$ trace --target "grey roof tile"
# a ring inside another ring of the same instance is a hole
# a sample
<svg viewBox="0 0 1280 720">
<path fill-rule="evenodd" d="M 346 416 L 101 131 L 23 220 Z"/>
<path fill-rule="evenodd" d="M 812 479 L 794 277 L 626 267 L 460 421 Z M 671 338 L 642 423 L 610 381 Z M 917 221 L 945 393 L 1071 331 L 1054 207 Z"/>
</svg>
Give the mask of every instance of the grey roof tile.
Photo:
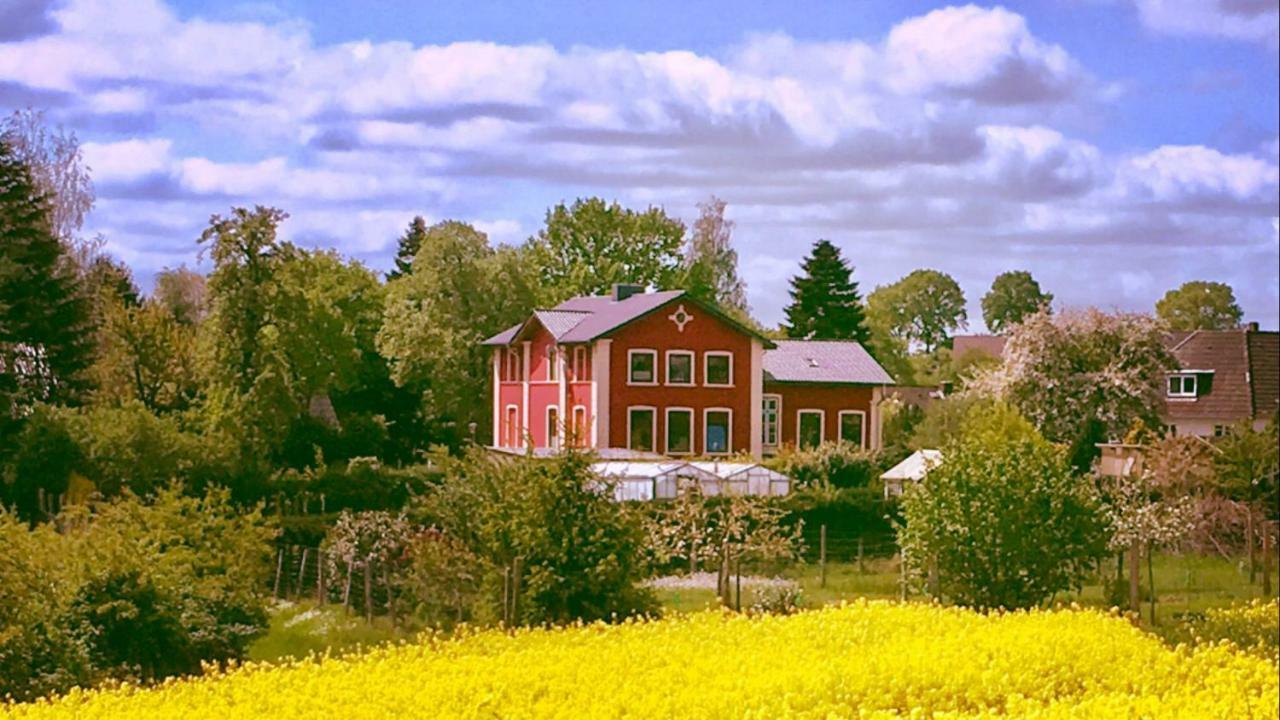
<svg viewBox="0 0 1280 720">
<path fill-rule="evenodd" d="M 883 385 L 894 384 L 894 380 L 870 355 L 857 341 L 820 341 L 778 340 L 775 348 L 764 351 L 763 362 L 766 381 L 789 382 L 849 383 Z"/>
</svg>

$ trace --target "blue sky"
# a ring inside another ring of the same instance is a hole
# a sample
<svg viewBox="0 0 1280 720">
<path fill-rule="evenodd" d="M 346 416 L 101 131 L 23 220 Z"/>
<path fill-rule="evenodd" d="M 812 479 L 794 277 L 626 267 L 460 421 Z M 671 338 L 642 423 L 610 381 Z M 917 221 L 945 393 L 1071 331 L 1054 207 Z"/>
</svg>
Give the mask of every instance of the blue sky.
<svg viewBox="0 0 1280 720">
<path fill-rule="evenodd" d="M 397 233 L 414 214 L 472 221 L 496 242 L 516 243 L 536 232 L 548 204 L 594 194 L 635 206 L 655 204 L 688 221 L 697 202 L 714 193 L 728 202 L 753 312 L 766 323 L 779 321 L 790 275 L 814 239 L 827 236 L 844 249 L 865 292 L 923 266 L 950 272 L 967 292 L 972 329 L 982 329 L 978 301 L 997 272 L 1027 268 L 1064 304 L 1147 311 L 1165 290 L 1191 278 L 1231 282 L 1249 318 L 1274 328 L 1280 318 L 1278 16 L 1276 0 L 1089 0 L 954 6 L 917 2 L 764 2 L 528 3 L 407 1 L 202 3 L 189 0 L 0 0 L 0 109 L 31 105 L 80 134 L 100 198 L 84 230 L 104 234 L 110 251 L 129 262 L 144 285 L 161 267 L 195 263 L 195 240 L 210 214 L 238 204 L 269 203 L 291 212 L 283 234 L 301 244 L 336 248 L 381 269 L 389 265 Z"/>
</svg>

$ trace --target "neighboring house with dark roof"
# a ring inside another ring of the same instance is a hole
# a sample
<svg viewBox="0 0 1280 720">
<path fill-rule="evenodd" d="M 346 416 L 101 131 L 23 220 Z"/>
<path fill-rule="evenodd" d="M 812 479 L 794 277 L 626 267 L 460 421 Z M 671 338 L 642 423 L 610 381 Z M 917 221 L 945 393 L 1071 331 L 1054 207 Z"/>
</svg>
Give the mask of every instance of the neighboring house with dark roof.
<svg viewBox="0 0 1280 720">
<path fill-rule="evenodd" d="M 1221 436 L 1232 425 L 1247 420 L 1260 430 L 1280 409 L 1280 332 L 1259 330 L 1255 322 L 1238 329 L 1218 331 L 1203 330 L 1169 333 L 1168 346 L 1177 362 L 1177 368 L 1166 377 L 1162 418 L 1167 431 L 1180 435 L 1207 437 Z M 983 352 L 999 358 L 1003 355 L 1005 338 L 997 336 L 959 336 L 954 339 L 953 358 L 969 352 Z"/>
<path fill-rule="evenodd" d="M 484 341 L 493 351 L 493 446 L 500 449 L 532 447 L 541 453 L 571 442 L 603 451 L 674 456 L 711 456 L 747 453 L 758 458 L 785 445 L 806 445 L 842 438 L 873 448 L 880 446 L 878 402 L 892 379 L 857 342 L 774 341 L 682 291 L 646 292 L 638 286 L 619 285 L 610 295 L 572 298 L 554 308 L 534 310 L 526 320 Z"/>
<path fill-rule="evenodd" d="M 1169 374 L 1166 382 L 1164 420 L 1167 430 L 1177 434 L 1205 437 L 1221 436 L 1231 425 L 1247 420 L 1259 430 L 1280 410 L 1280 332 L 1258 330 L 1255 323 L 1241 329 L 1222 331 L 1200 331 L 1171 333 L 1169 337 L 1170 350 L 1178 362 L 1178 370 Z"/>
</svg>

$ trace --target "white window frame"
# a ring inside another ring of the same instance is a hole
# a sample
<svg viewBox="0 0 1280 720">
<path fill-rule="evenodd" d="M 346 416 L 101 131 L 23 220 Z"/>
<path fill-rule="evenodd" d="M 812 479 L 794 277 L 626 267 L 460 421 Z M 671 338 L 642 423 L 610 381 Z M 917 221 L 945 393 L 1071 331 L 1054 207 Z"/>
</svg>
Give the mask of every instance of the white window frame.
<svg viewBox="0 0 1280 720">
<path fill-rule="evenodd" d="M 703 454 L 707 456 L 725 456 L 730 455 L 734 452 L 733 445 L 733 412 L 732 408 L 724 407 L 709 407 L 703 409 L 702 415 L 703 419 L 702 426 Z M 712 452 L 707 448 L 709 420 L 709 414 L 716 412 L 723 412 L 727 414 L 728 422 L 726 430 L 726 450 L 722 452 Z"/>
<path fill-rule="evenodd" d="M 796 410 L 796 449 L 802 449 L 802 416 L 808 414 L 815 414 L 819 416 L 819 427 L 820 431 L 819 442 L 820 446 L 825 440 L 825 410 L 813 408 L 801 408 Z"/>
<path fill-rule="evenodd" d="M 573 358 L 573 377 L 574 381 L 583 381 L 589 367 L 589 360 L 586 346 L 579 345 L 574 347 Z"/>
<path fill-rule="evenodd" d="M 649 411 L 651 414 L 651 431 L 652 447 L 643 451 L 651 452 L 655 452 L 658 445 L 656 428 L 657 410 L 656 406 L 642 405 L 633 405 L 627 407 L 627 432 L 626 449 L 634 451 L 638 449 L 632 447 L 633 429 L 633 417 L 634 411 Z"/>
<path fill-rule="evenodd" d="M 658 362 L 659 353 L 656 349 L 642 348 L 634 348 L 627 351 L 627 380 L 626 384 L 630 386 L 657 386 L 659 373 Z M 650 355 L 652 358 L 653 380 L 649 382 L 642 382 L 633 381 L 633 358 L 638 355 Z"/>
<path fill-rule="evenodd" d="M 867 414 L 865 411 L 853 409 L 846 409 L 838 411 L 837 424 L 837 439 L 844 441 L 842 436 L 843 428 L 843 417 L 846 415 L 858 415 L 861 417 L 860 430 L 861 430 L 858 442 L 858 448 L 866 448 L 867 434 Z"/>
<path fill-rule="evenodd" d="M 1190 373 L 1174 373 L 1167 376 L 1166 383 L 1166 391 L 1167 397 L 1174 398 L 1193 398 L 1197 397 L 1198 385 L 1198 379 L 1197 375 Z M 1179 381 L 1180 389 L 1178 392 L 1174 392 L 1169 384 L 1175 379 Z M 1190 382 L 1190 392 L 1187 391 L 1186 386 L 1188 379 Z"/>
<path fill-rule="evenodd" d="M 664 454 L 673 456 L 680 455 L 694 455 L 696 448 L 695 426 L 696 420 L 696 411 L 690 407 L 667 407 L 664 411 L 664 434 L 663 441 Z M 687 451 L 677 452 L 670 449 L 670 418 L 673 413 L 683 413 L 689 416 L 689 442 Z"/>
<path fill-rule="evenodd" d="M 1213 427 L 1213 437 L 1218 438 L 1224 437 L 1228 434 L 1229 430 L 1227 425 L 1215 424 Z"/>
<path fill-rule="evenodd" d="M 546 354 L 548 364 L 547 375 L 547 382 L 559 382 L 559 358 L 560 354 L 558 345 L 554 344 L 547 345 Z"/>
<path fill-rule="evenodd" d="M 507 348 L 505 355 L 505 362 L 504 382 L 519 382 L 523 380 L 520 365 L 522 354 L 513 348 Z"/>
<path fill-rule="evenodd" d="M 571 410 L 571 427 L 575 435 L 576 447 L 585 447 L 589 445 L 590 430 L 588 426 L 588 421 L 587 406 L 582 404 L 575 404 Z M 581 426 L 579 428 L 578 417 L 580 410 L 582 418 Z"/>
<path fill-rule="evenodd" d="M 665 385 L 679 387 L 691 387 L 696 386 L 697 382 L 696 373 L 696 353 L 690 350 L 674 349 L 672 350 L 667 350 L 664 355 L 664 370 L 663 377 Z M 671 379 L 671 358 L 674 356 L 687 356 L 689 360 L 690 381 L 686 383 L 673 382 Z"/>
<path fill-rule="evenodd" d="M 520 410 L 517 404 L 512 403 L 506 405 L 503 420 L 504 423 L 508 424 L 508 433 L 503 433 L 510 443 L 509 447 L 520 447 L 521 434 L 519 425 L 520 421 Z M 507 423 L 507 419 L 514 417 L 513 422 Z"/>
<path fill-rule="evenodd" d="M 771 393 L 762 395 L 762 406 L 760 409 L 762 420 L 761 426 L 762 430 L 762 443 L 763 447 L 776 448 L 781 444 L 781 433 L 783 406 L 782 396 L 776 393 Z M 776 406 L 774 412 L 773 442 L 769 442 L 768 433 L 768 422 L 764 411 L 763 402 L 767 402 L 770 400 L 776 400 Z"/>
<path fill-rule="evenodd" d="M 547 447 L 551 449 L 560 449 L 563 443 L 563 434 L 557 426 L 560 426 L 559 409 L 559 405 L 548 405 L 545 410 Z M 551 417 L 553 413 L 557 416 L 554 424 Z"/>
<path fill-rule="evenodd" d="M 734 387 L 734 354 L 729 351 L 707 351 L 703 353 L 703 386 L 708 387 L 714 387 L 729 388 Z M 713 383 L 709 381 L 709 360 L 714 357 L 727 357 L 729 376 L 727 384 Z"/>
</svg>

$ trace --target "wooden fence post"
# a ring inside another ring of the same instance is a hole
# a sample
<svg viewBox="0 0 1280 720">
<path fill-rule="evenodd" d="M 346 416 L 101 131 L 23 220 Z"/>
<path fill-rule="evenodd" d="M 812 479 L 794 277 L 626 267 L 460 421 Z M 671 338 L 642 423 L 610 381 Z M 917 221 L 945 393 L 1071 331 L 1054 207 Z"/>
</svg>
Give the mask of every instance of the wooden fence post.
<svg viewBox="0 0 1280 720">
<path fill-rule="evenodd" d="M 900 601 L 905 601 L 907 597 L 906 560 L 905 553 L 900 550 L 898 554 L 900 570 L 899 584 L 900 594 Z"/>
<path fill-rule="evenodd" d="M 1130 609 L 1135 615 L 1140 613 L 1140 565 L 1139 565 L 1141 550 L 1140 544 L 1135 540 L 1131 545 L 1129 552 L 1129 591 Z"/>
<path fill-rule="evenodd" d="M 820 570 L 820 587 L 825 588 L 826 586 L 827 568 L 826 564 L 827 548 L 827 526 L 824 524 L 820 526 L 820 556 L 819 560 Z"/>
<path fill-rule="evenodd" d="M 280 596 L 280 592 L 281 574 L 283 569 L 284 553 L 283 546 L 277 550 L 277 567 L 274 584 L 273 585 L 273 598 L 278 600 Z"/>
<path fill-rule="evenodd" d="M 1264 523 L 1263 527 L 1262 542 L 1262 562 L 1263 596 L 1269 599 L 1272 597 L 1271 554 L 1272 556 L 1271 537 L 1269 523 Z"/>
<path fill-rule="evenodd" d="M 389 571 L 384 564 L 383 571 L 383 580 L 387 596 L 387 606 L 391 623 L 393 628 L 397 627 L 397 609 L 395 599 L 395 595 L 391 584 Z"/>
<path fill-rule="evenodd" d="M 367 558 L 364 567 L 364 596 L 367 622 L 372 625 L 373 619 L 372 586 L 372 558 Z"/>
<path fill-rule="evenodd" d="M 326 603 L 327 597 L 324 573 L 324 561 L 323 554 L 318 547 L 316 556 L 317 568 L 317 604 L 322 607 Z"/>
<path fill-rule="evenodd" d="M 295 596 L 301 599 L 303 591 L 305 576 L 305 572 L 307 565 L 307 561 L 309 553 L 309 548 L 303 547 L 298 576 L 297 587 L 295 591 Z"/>
<path fill-rule="evenodd" d="M 858 537 L 857 550 L 857 565 L 859 575 L 865 574 L 864 557 L 864 541 L 861 535 Z"/>
<path fill-rule="evenodd" d="M 350 595 L 354 565 L 354 555 L 348 561 L 348 565 L 345 586 L 343 594 L 343 600 L 344 612 L 349 614 L 350 610 Z"/>
<path fill-rule="evenodd" d="M 1253 508 L 1246 506 L 1246 550 L 1248 559 L 1249 577 L 1249 583 L 1252 584 L 1256 582 L 1255 539 L 1253 520 Z"/>
<path fill-rule="evenodd" d="M 510 567 L 504 565 L 503 570 L 502 605 L 502 620 L 504 627 L 510 627 L 510 590 L 511 576 Z"/>
<path fill-rule="evenodd" d="M 520 623 L 520 600 L 522 576 L 522 559 L 518 556 L 513 560 L 512 599 L 512 607 L 511 618 L 513 626 Z"/>
</svg>

